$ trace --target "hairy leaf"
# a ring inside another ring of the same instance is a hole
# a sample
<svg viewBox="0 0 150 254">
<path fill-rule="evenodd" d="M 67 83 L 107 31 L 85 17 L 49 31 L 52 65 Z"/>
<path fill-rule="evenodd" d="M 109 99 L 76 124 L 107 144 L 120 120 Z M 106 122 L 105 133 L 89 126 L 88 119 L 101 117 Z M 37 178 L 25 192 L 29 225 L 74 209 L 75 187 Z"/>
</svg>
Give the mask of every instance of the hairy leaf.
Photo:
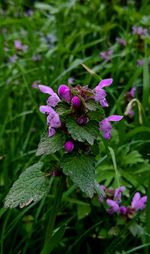
<svg viewBox="0 0 150 254">
<path fill-rule="evenodd" d="M 49 187 L 48 180 L 44 175 L 44 174 L 41 170 L 43 163 L 40 162 L 35 164 L 28 168 L 19 176 L 18 180 L 14 183 L 5 199 L 4 207 L 9 208 L 7 207 L 12 208 L 19 206 L 21 208 L 22 208 L 28 205 L 32 202 L 36 202 L 40 200 L 41 198 L 47 194 Z"/>
<path fill-rule="evenodd" d="M 83 142 L 87 141 L 90 145 L 93 145 L 95 140 L 97 137 L 99 133 L 97 123 L 95 121 L 91 121 L 85 125 L 84 126 L 78 125 L 74 119 L 70 118 L 69 118 L 66 124 L 68 131 L 71 135 L 74 140 L 79 140 L 77 141 Z"/>
<path fill-rule="evenodd" d="M 84 192 L 90 197 L 92 197 L 94 193 L 95 185 L 95 181 L 94 183 L 95 177 L 95 161 L 92 156 L 87 155 L 66 155 L 64 158 L 63 163 L 62 161 L 61 166 L 63 169 L 64 174 L 65 174 L 71 177 L 72 181 Z"/>
<path fill-rule="evenodd" d="M 59 133 L 57 133 L 52 137 L 48 137 L 48 134 L 46 133 L 45 132 L 42 136 L 39 144 L 38 147 L 36 154 L 37 156 L 45 154 L 46 155 L 52 154 L 56 152 L 57 151 L 58 151 L 63 148 L 65 141 L 65 137 Z"/>
</svg>

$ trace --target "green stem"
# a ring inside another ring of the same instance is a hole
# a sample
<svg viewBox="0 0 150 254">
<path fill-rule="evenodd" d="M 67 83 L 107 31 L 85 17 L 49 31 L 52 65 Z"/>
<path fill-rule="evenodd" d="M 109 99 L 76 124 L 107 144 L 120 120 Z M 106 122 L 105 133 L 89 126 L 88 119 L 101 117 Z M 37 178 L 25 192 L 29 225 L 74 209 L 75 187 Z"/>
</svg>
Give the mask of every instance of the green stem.
<svg viewBox="0 0 150 254">
<path fill-rule="evenodd" d="M 57 215 L 60 205 L 63 193 L 63 189 L 65 180 L 65 177 L 63 176 L 58 179 L 59 182 L 56 182 L 55 191 L 55 197 L 54 202 L 49 219 L 46 231 L 45 239 L 43 248 L 41 252 L 41 254 L 49 254 L 49 247 L 50 249 L 52 235 L 54 228 Z"/>
</svg>

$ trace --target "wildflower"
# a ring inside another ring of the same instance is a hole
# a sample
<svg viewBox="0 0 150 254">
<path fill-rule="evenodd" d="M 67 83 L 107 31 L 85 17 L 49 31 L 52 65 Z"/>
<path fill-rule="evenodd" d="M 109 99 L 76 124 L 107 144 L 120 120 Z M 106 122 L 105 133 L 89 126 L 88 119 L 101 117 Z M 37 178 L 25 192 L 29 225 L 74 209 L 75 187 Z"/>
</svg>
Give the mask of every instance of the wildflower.
<svg viewBox="0 0 150 254">
<path fill-rule="evenodd" d="M 125 39 L 117 37 L 116 40 L 121 46 L 125 47 L 126 46 L 126 42 Z"/>
<path fill-rule="evenodd" d="M 65 151 L 69 152 L 68 153 L 72 152 L 74 148 L 74 144 L 73 141 L 67 141 L 64 146 Z"/>
<path fill-rule="evenodd" d="M 28 46 L 27 45 L 23 45 L 21 41 L 17 40 L 15 40 L 14 43 L 16 50 L 24 51 L 25 52 L 27 50 Z"/>
<path fill-rule="evenodd" d="M 16 54 L 14 55 L 13 56 L 9 58 L 9 62 L 12 63 L 14 63 L 17 59 L 17 55 Z"/>
<path fill-rule="evenodd" d="M 146 36 L 148 32 L 148 31 L 145 27 L 145 30 L 143 27 L 139 26 L 140 27 L 136 26 L 133 26 L 132 29 L 132 33 L 137 35 L 141 37 L 142 36 Z"/>
<path fill-rule="evenodd" d="M 111 57 L 113 52 L 110 48 L 110 50 L 101 52 L 100 54 L 101 58 L 107 61 L 111 60 Z"/>
<path fill-rule="evenodd" d="M 119 206 L 116 201 L 109 199 L 107 199 L 106 202 L 108 206 L 110 206 L 110 208 L 108 210 L 108 212 L 110 215 L 114 213 L 118 213 L 120 210 Z"/>
<path fill-rule="evenodd" d="M 144 60 L 140 59 L 138 59 L 137 62 L 137 66 L 143 66 L 144 64 Z"/>
<path fill-rule="evenodd" d="M 57 112 L 55 112 L 53 108 L 47 105 L 45 106 L 40 106 L 40 112 L 48 115 L 47 118 L 48 132 L 48 136 L 50 137 L 54 135 L 55 135 L 56 131 L 55 129 L 60 127 L 61 125 L 60 117 L 59 116 Z"/>
<path fill-rule="evenodd" d="M 70 88 L 66 85 L 64 84 L 63 84 L 59 86 L 58 91 L 59 96 L 63 99 L 68 103 L 70 103 L 72 97 Z"/>
<path fill-rule="evenodd" d="M 87 123 L 89 120 L 90 119 L 86 116 L 83 115 L 77 118 L 77 122 L 79 125 L 83 125 Z"/>
<path fill-rule="evenodd" d="M 80 107 L 81 103 L 80 98 L 79 100 L 78 96 L 74 96 L 71 100 L 71 103 L 73 107 L 78 108 Z"/>
<path fill-rule="evenodd" d="M 39 88 L 42 93 L 45 93 L 51 95 L 48 99 L 47 102 L 48 105 L 52 107 L 54 107 L 61 101 L 57 94 L 53 91 L 53 89 L 47 86 L 43 85 L 39 85 Z"/>
<path fill-rule="evenodd" d="M 139 192 L 135 193 L 135 194 L 133 198 L 131 203 L 131 207 L 137 211 L 139 210 L 143 210 L 145 208 L 147 200 L 147 196 L 146 195 L 142 197 L 141 196 Z"/>
<path fill-rule="evenodd" d="M 125 206 L 121 206 L 119 210 L 120 212 L 120 214 L 125 215 L 127 212 L 127 208 Z"/>
<path fill-rule="evenodd" d="M 124 116 L 117 115 L 113 115 L 111 116 L 110 116 L 104 119 L 99 123 L 99 127 L 100 127 L 99 129 L 102 133 L 103 137 L 108 140 L 111 138 L 112 125 L 109 123 L 112 121 L 116 122 L 120 121 L 123 117 Z"/>
<path fill-rule="evenodd" d="M 122 191 L 123 193 L 125 191 L 125 187 L 123 186 L 120 187 L 115 190 L 114 196 L 114 200 L 119 204 L 121 201 Z"/>
<path fill-rule="evenodd" d="M 74 78 L 70 77 L 68 80 L 68 84 L 72 84 L 70 85 L 74 84 Z"/>
<path fill-rule="evenodd" d="M 136 87 L 132 87 L 131 90 L 128 91 L 125 95 L 125 96 L 127 100 L 127 101 L 131 101 L 131 98 L 132 100 L 135 96 L 136 91 Z"/>
<path fill-rule="evenodd" d="M 39 88 L 40 80 L 37 80 L 33 82 L 31 86 L 33 87 L 31 88 Z"/>
<path fill-rule="evenodd" d="M 101 80 L 101 82 L 95 87 L 94 91 L 95 95 L 94 97 L 95 101 L 99 102 L 100 103 L 102 107 L 108 107 L 108 104 L 105 97 L 106 97 L 106 93 L 104 89 L 102 88 L 105 87 L 110 86 L 112 84 L 113 80 L 114 79 L 109 78 L 111 79 L 107 79 Z"/>
</svg>

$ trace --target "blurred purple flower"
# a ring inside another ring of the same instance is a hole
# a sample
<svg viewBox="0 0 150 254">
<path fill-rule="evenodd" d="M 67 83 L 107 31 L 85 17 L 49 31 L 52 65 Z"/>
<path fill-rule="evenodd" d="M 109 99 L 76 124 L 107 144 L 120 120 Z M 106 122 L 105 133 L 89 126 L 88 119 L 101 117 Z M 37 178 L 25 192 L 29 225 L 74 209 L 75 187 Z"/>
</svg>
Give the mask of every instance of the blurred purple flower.
<svg viewBox="0 0 150 254">
<path fill-rule="evenodd" d="M 117 41 L 121 46 L 125 47 L 126 46 L 126 42 L 125 39 L 117 37 L 116 39 L 116 43 Z"/>
<path fill-rule="evenodd" d="M 28 47 L 27 45 L 23 45 L 21 41 L 17 40 L 14 41 L 15 49 L 18 50 L 23 51 L 23 52 L 27 51 Z"/>
<path fill-rule="evenodd" d="M 32 56 L 32 61 L 39 62 L 37 61 L 41 61 L 41 57 L 42 58 L 40 54 L 37 54 Z"/>
<path fill-rule="evenodd" d="M 9 58 L 9 62 L 12 63 L 14 63 L 17 59 L 18 58 L 16 54 L 14 55 L 13 56 Z"/>
<path fill-rule="evenodd" d="M 32 88 L 38 88 L 39 84 L 40 84 L 40 80 L 36 80 L 32 83 L 31 87 L 32 85 Z"/>
<path fill-rule="evenodd" d="M 113 50 L 109 49 L 111 50 L 101 52 L 100 54 L 101 58 L 107 61 L 111 60 L 111 57 L 113 53 Z"/>
<path fill-rule="evenodd" d="M 141 37 L 142 36 L 146 36 L 148 33 L 148 29 L 144 28 L 140 26 L 139 27 L 137 26 L 133 26 L 132 29 L 132 33 L 137 35 Z"/>
<path fill-rule="evenodd" d="M 48 105 L 54 107 L 61 101 L 57 94 L 53 91 L 53 89 L 47 86 L 43 85 L 40 85 L 38 86 L 41 92 L 44 93 L 51 95 L 48 99 L 47 102 Z"/>
<path fill-rule="evenodd" d="M 72 84 L 70 85 L 74 84 L 74 78 L 70 77 L 68 80 L 68 84 Z"/>
<path fill-rule="evenodd" d="M 117 115 L 114 115 L 110 116 L 102 120 L 99 124 L 99 129 L 102 133 L 103 137 L 107 140 L 109 140 L 111 137 L 112 125 L 109 123 L 112 121 L 116 122 L 120 121 L 123 117 L 124 116 Z"/>
<path fill-rule="evenodd" d="M 64 146 L 65 151 L 67 151 L 69 153 L 73 151 L 74 147 L 74 142 L 70 140 L 66 142 Z"/>
<path fill-rule="evenodd" d="M 143 66 L 144 64 L 144 60 L 140 59 L 138 59 L 137 62 L 137 66 Z"/>
<path fill-rule="evenodd" d="M 108 107 L 108 105 L 107 101 L 105 97 L 106 97 L 106 93 L 104 89 L 103 88 L 103 87 L 107 87 L 111 85 L 113 81 L 113 79 L 109 78 L 111 79 L 105 79 L 100 81 L 100 83 L 96 86 L 94 90 L 93 90 L 95 94 L 94 98 L 95 100 L 96 101 L 100 103 L 102 107 Z"/>
<path fill-rule="evenodd" d="M 127 208 L 125 206 L 121 206 L 120 209 L 120 214 L 125 215 L 127 212 Z"/>
<path fill-rule="evenodd" d="M 108 209 L 108 212 L 110 215 L 114 213 L 118 213 L 120 210 L 119 206 L 116 201 L 109 199 L 106 200 L 107 205 L 111 208 Z"/>
<path fill-rule="evenodd" d="M 77 118 L 77 122 L 79 125 L 83 125 L 87 123 L 89 120 L 90 119 L 86 116 L 82 115 Z"/>
<path fill-rule="evenodd" d="M 133 198 L 131 203 L 131 207 L 137 211 L 139 210 L 143 210 L 145 208 L 147 200 L 147 196 L 146 195 L 142 197 L 141 196 L 139 192 L 136 192 Z"/>
</svg>

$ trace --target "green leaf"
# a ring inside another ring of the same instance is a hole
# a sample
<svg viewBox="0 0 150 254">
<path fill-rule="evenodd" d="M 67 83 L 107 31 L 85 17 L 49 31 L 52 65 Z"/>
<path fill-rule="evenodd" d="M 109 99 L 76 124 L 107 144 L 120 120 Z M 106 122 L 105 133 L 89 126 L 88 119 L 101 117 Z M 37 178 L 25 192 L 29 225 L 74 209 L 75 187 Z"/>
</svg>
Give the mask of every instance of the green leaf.
<svg viewBox="0 0 150 254">
<path fill-rule="evenodd" d="M 95 181 L 94 183 L 95 177 L 95 161 L 93 157 L 88 155 L 66 155 L 63 160 L 61 164 L 61 166 L 63 169 L 64 174 L 65 174 L 71 177 L 72 181 L 84 192 L 90 197 L 92 197 L 95 191 Z"/>
<path fill-rule="evenodd" d="M 77 212 L 78 220 L 82 219 L 90 214 L 91 210 L 91 208 L 89 204 L 87 203 L 83 204 L 85 205 L 78 205 L 77 208 Z"/>
<path fill-rule="evenodd" d="M 26 169 L 19 177 L 17 181 L 14 183 L 5 199 L 4 207 L 9 208 L 7 207 L 12 208 L 19 206 L 21 208 L 22 208 L 28 205 L 32 202 L 36 202 L 43 198 L 47 193 L 49 189 L 49 183 L 47 177 L 45 177 L 43 172 L 41 170 L 43 163 L 39 162 Z"/>
<path fill-rule="evenodd" d="M 92 99 L 88 100 L 85 104 L 87 109 L 91 111 L 93 111 L 97 110 L 98 106 L 98 104 L 93 100 Z"/>
<path fill-rule="evenodd" d="M 69 106 L 67 103 L 62 102 L 58 104 L 55 109 L 57 113 L 61 116 L 65 115 L 71 112 L 70 104 Z"/>
<path fill-rule="evenodd" d="M 37 156 L 45 154 L 46 155 L 52 154 L 56 152 L 57 151 L 61 150 L 63 148 L 65 141 L 65 137 L 59 133 L 57 133 L 52 137 L 48 137 L 48 134 L 46 133 L 45 132 L 42 136 L 39 144 L 38 147 L 36 154 Z"/>
<path fill-rule="evenodd" d="M 98 129 L 97 123 L 95 121 L 91 121 L 85 125 L 84 126 L 78 125 L 74 119 L 73 118 L 69 118 L 66 124 L 68 131 L 71 135 L 74 140 L 77 140 L 81 142 L 86 142 L 86 141 L 91 145 L 93 145 L 95 140 L 97 137 L 99 132 Z"/>
<path fill-rule="evenodd" d="M 131 165 L 144 162 L 144 159 L 143 159 L 141 154 L 136 150 L 132 151 L 130 153 L 126 154 L 122 161 L 122 165 L 124 166 L 125 165 Z"/>
</svg>

